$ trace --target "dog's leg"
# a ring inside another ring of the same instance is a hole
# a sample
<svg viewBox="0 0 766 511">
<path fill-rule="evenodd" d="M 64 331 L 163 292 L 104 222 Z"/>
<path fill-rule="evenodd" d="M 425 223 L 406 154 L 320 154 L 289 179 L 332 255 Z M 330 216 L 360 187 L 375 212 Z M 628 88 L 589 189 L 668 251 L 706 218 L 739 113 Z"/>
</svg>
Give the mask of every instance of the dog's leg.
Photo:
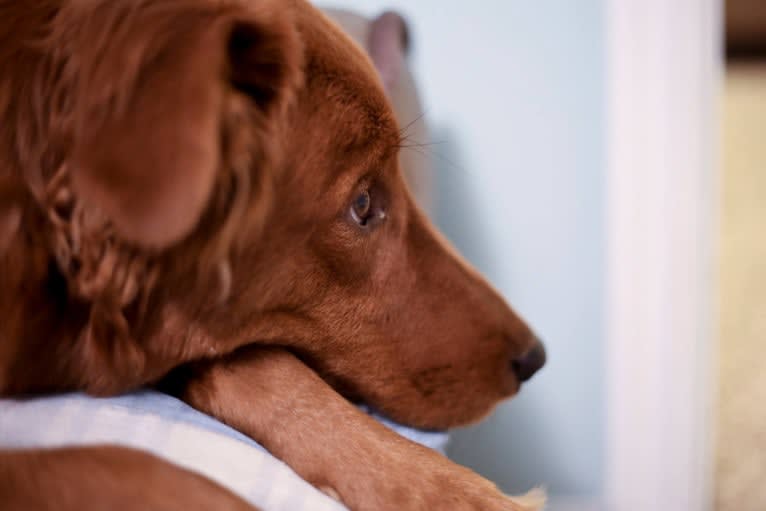
<svg viewBox="0 0 766 511">
<path fill-rule="evenodd" d="M 535 494 L 515 499 L 505 496 L 491 483 L 471 471 L 452 462 L 442 455 L 399 436 L 360 411 L 338 394 L 312 370 L 284 349 L 250 348 L 227 359 L 197 367 L 179 395 L 191 405 L 216 417 L 255 439 L 316 487 L 339 499 L 354 511 L 412 510 L 489 511 L 509 511 L 536 510 L 542 506 L 542 496 Z"/>
<path fill-rule="evenodd" d="M 257 511 L 232 493 L 206 478 L 166 462 L 146 452 L 121 447 L 95 446 L 52 449 L 20 450 L 0 450 L 0 507 L 5 511 L 41 511 L 54 509 L 64 511 L 94 511 L 98 510 L 125 511 L 141 510 L 152 511 Z"/>
</svg>

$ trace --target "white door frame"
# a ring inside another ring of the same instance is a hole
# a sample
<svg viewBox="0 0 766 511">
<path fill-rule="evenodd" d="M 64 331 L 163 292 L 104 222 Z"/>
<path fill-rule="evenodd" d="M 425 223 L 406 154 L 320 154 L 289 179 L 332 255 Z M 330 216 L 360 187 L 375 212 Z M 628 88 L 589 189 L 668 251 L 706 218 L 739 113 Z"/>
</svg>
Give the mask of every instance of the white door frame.
<svg viewBox="0 0 766 511">
<path fill-rule="evenodd" d="M 604 498 L 606 511 L 703 511 L 711 508 L 712 498 L 714 374 L 716 275 L 719 140 L 718 104 L 722 67 L 722 9 L 720 0 L 606 0 L 607 89 L 607 226 L 606 347 L 607 425 Z"/>
</svg>

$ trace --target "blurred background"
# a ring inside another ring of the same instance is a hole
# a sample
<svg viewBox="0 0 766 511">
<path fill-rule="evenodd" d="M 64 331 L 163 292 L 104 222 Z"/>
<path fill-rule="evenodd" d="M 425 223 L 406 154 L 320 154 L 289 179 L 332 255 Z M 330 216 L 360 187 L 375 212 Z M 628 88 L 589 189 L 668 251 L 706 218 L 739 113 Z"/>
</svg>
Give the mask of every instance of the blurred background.
<svg viewBox="0 0 766 511">
<path fill-rule="evenodd" d="M 721 236 L 721 320 L 719 353 L 720 369 L 720 391 L 717 424 L 718 435 L 715 478 L 716 484 L 716 510 L 766 510 L 766 362 L 763 353 L 766 342 L 766 2 L 759 0 L 729 0 L 726 5 L 726 69 L 722 108 L 723 162 Z"/>
<path fill-rule="evenodd" d="M 549 363 L 511 403 L 502 404 L 487 421 L 453 434 L 448 455 L 491 479 L 508 492 L 521 492 L 542 483 L 552 496 L 550 510 L 765 510 L 766 502 L 766 359 L 760 353 L 766 346 L 766 78 L 766 0 L 588 0 L 486 1 L 322 0 L 317 4 L 363 15 L 372 22 L 391 9 L 406 21 L 407 59 L 421 102 L 400 112 L 400 124 L 409 126 L 415 146 L 409 150 L 407 166 L 419 167 L 414 186 L 436 223 L 535 329 L 548 347 Z M 360 42 L 369 43 L 369 33 L 352 18 L 342 18 Z"/>
</svg>

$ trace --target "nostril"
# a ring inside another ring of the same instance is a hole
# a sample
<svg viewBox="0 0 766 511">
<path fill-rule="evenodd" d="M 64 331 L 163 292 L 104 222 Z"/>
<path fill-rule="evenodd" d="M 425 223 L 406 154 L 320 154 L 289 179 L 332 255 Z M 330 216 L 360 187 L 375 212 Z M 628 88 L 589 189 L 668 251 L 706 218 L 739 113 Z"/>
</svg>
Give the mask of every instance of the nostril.
<svg viewBox="0 0 766 511">
<path fill-rule="evenodd" d="M 511 368 L 521 382 L 527 381 L 539 370 L 543 367 L 546 361 L 546 352 L 543 344 L 538 340 L 532 348 L 523 355 L 511 361 Z"/>
</svg>

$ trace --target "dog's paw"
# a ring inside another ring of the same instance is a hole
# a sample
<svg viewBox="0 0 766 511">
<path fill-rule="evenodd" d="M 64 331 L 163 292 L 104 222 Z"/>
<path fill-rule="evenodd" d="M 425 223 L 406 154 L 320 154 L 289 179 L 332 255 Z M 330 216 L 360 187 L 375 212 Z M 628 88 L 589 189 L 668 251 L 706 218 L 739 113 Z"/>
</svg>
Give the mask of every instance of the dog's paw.
<svg viewBox="0 0 766 511">
<path fill-rule="evenodd" d="M 502 493 L 492 482 L 432 451 L 411 447 L 407 453 L 388 451 L 386 457 L 376 457 L 378 462 L 352 474 L 346 474 L 339 486 L 329 488 L 324 484 L 321 490 L 342 502 L 353 511 L 385 511 L 393 509 L 405 511 L 431 511 L 435 510 L 464 511 L 542 511 L 546 502 L 545 492 L 537 487 L 523 496 L 509 496 Z"/>
<path fill-rule="evenodd" d="M 431 495 L 425 495 L 421 496 L 423 506 L 418 505 L 412 509 L 446 509 L 462 511 L 542 511 L 545 505 L 546 498 L 545 493 L 542 489 L 536 488 L 521 496 L 509 496 L 504 494 L 492 483 L 467 469 L 457 466 L 453 466 L 448 469 L 451 473 L 444 479 L 431 488 Z M 419 491 L 414 483 L 413 494 L 417 495 Z"/>
<path fill-rule="evenodd" d="M 509 497 L 517 507 L 525 511 L 542 511 L 545 507 L 547 497 L 545 492 L 542 488 L 537 487 L 520 496 Z"/>
</svg>

